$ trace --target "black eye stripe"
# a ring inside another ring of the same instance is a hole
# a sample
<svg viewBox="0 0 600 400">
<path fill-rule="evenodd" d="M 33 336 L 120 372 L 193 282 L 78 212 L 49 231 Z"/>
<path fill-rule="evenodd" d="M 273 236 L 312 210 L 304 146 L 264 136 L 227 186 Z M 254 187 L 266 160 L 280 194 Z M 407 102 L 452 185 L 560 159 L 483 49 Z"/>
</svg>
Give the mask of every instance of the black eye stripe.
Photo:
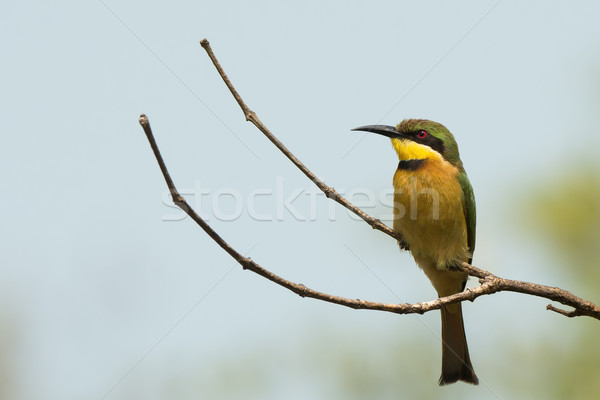
<svg viewBox="0 0 600 400">
<path fill-rule="evenodd" d="M 442 140 L 433 135 L 424 129 L 420 129 L 409 133 L 410 135 L 414 137 L 414 141 L 421 144 L 428 146 L 441 154 L 443 154 L 445 146 Z M 426 132 L 425 137 L 419 137 L 420 132 Z"/>
</svg>

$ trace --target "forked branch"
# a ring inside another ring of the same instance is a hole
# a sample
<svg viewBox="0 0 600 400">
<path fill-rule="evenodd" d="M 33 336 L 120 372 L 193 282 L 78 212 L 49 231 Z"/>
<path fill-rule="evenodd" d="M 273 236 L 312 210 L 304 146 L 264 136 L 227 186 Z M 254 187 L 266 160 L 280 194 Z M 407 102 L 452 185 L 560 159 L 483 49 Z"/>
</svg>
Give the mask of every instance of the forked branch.
<svg viewBox="0 0 600 400">
<path fill-rule="evenodd" d="M 371 216 L 352 204 L 337 192 L 334 188 L 330 187 L 318 178 L 297 158 L 288 150 L 284 144 L 273 135 L 270 131 L 260 120 L 254 111 L 247 106 L 227 76 L 216 57 L 207 39 L 203 39 L 200 43 L 207 53 L 222 79 L 244 113 L 245 119 L 253 124 L 304 174 L 324 193 L 326 197 L 335 201 L 354 213 L 362 219 L 374 229 L 381 231 L 396 239 L 402 248 L 406 248 L 405 242 L 400 234 L 394 231 L 378 219 Z"/>
<path fill-rule="evenodd" d="M 365 309 L 385 311 L 399 314 L 422 313 L 441 308 L 446 305 L 467 300 L 472 301 L 481 296 L 503 291 L 511 291 L 545 298 L 573 308 L 573 310 L 564 310 L 548 304 L 547 309 L 569 317 L 580 316 L 587 316 L 600 320 L 600 307 L 588 301 L 584 300 L 565 290 L 558 288 L 520 281 L 505 279 L 466 263 L 461 264 L 460 269 L 472 276 L 479 278 L 480 285 L 457 294 L 422 303 L 410 304 L 389 304 L 356 299 L 349 299 L 320 292 L 287 280 L 262 267 L 249 258 L 241 255 L 222 238 L 200 217 L 177 191 L 158 148 L 147 117 L 142 113 L 139 121 L 148 139 L 175 204 L 194 220 L 214 241 L 237 261 L 243 268 L 251 271 L 303 297 L 308 297 L 356 309 Z M 320 180 L 302 163 L 272 134 L 242 99 L 229 80 L 213 52 L 207 40 L 203 39 L 201 44 L 208 54 L 220 75 L 243 111 L 246 119 L 251 122 L 313 182 L 323 191 L 325 195 L 345 207 L 359 216 L 372 227 L 383 232 L 402 243 L 402 237 L 377 219 L 365 213 Z"/>
</svg>

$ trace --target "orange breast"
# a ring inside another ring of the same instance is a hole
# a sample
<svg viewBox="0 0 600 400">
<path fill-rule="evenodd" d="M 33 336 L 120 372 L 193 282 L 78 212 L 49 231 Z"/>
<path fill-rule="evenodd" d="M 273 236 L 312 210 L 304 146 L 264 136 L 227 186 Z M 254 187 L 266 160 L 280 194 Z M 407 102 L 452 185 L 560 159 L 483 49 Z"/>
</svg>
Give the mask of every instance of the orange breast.
<svg viewBox="0 0 600 400">
<path fill-rule="evenodd" d="M 463 205 L 463 192 L 457 177 L 459 172 L 456 167 L 444 160 L 430 158 L 416 171 L 397 170 L 392 181 L 395 189 L 394 200 L 394 230 L 400 232 L 408 243 L 415 258 L 428 258 L 439 269 L 445 269 L 447 265 L 462 261 L 467 261 L 469 257 L 468 251 L 466 223 Z"/>
</svg>

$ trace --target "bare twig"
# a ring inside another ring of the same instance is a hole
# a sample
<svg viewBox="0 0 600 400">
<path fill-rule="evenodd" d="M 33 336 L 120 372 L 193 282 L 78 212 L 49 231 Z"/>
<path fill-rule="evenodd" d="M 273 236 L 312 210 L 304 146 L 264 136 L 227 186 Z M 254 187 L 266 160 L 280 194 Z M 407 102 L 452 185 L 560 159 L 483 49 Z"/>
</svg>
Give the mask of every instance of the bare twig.
<svg viewBox="0 0 600 400">
<path fill-rule="evenodd" d="M 550 310 L 571 318 L 573 317 L 583 315 L 577 310 L 572 310 L 570 311 L 555 307 L 550 304 L 546 306 L 546 310 Z"/>
<path fill-rule="evenodd" d="M 546 309 L 556 312 L 569 317 L 580 316 L 588 316 L 600 320 L 600 307 L 575 295 L 568 291 L 558 288 L 527 282 L 501 278 L 464 262 L 461 266 L 462 270 L 471 276 L 478 277 L 482 286 L 489 284 L 493 288 L 483 294 L 490 294 L 502 291 L 511 291 L 545 298 L 575 308 L 571 311 L 566 311 L 548 304 Z"/>
<path fill-rule="evenodd" d="M 308 297 L 356 309 L 365 309 L 385 311 L 399 314 L 424 313 L 431 310 L 439 309 L 446 305 L 467 300 L 473 301 L 478 297 L 502 291 L 511 291 L 543 297 L 573 307 L 574 311 L 565 311 L 549 305 L 548 309 L 570 317 L 581 315 L 586 315 L 600 320 L 600 307 L 582 299 L 565 290 L 526 282 L 516 281 L 500 278 L 486 271 L 477 268 L 466 263 L 462 264 L 461 269 L 470 275 L 480 279 L 480 286 L 449 296 L 422 303 L 410 304 L 391 304 L 339 297 L 316 291 L 301 284 L 289 281 L 265 269 L 249 258 L 241 255 L 213 230 L 192 208 L 178 192 L 171 178 L 154 138 L 148 118 L 142 113 L 139 121 L 147 137 L 168 187 L 175 204 L 194 220 L 210 237 L 245 269 L 249 270 L 303 297 Z"/>
<path fill-rule="evenodd" d="M 280 140 L 276 138 L 260 120 L 254 111 L 247 106 L 227 76 L 216 57 L 207 39 L 206 38 L 200 41 L 201 46 L 205 49 L 216 69 L 244 113 L 245 119 L 255 125 L 285 156 L 295 165 L 329 198 L 337 202 L 361 218 L 374 229 L 381 231 L 396 239 L 402 248 L 406 249 L 407 247 L 401 235 L 390 228 L 379 220 L 362 211 L 347 200 L 337 192 L 334 188 L 330 187 L 318 178 L 297 158 L 292 153 Z"/>
</svg>

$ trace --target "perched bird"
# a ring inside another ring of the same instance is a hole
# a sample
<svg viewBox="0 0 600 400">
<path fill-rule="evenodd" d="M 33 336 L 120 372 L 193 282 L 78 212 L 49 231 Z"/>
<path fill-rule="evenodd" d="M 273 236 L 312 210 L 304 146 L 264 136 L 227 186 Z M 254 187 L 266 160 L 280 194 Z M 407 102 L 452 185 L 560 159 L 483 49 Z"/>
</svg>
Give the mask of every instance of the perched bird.
<svg viewBox="0 0 600 400">
<path fill-rule="evenodd" d="M 463 292 L 469 275 L 452 268 L 462 262 L 471 263 L 475 243 L 476 210 L 473 190 L 459 156 L 458 146 L 451 132 L 442 124 L 422 119 L 406 119 L 395 127 L 383 125 L 363 126 L 352 130 L 372 132 L 389 137 L 400 161 L 393 178 L 394 192 L 394 216 L 393 229 L 401 234 L 405 243 L 400 244 L 409 248 L 416 262 L 431 282 L 440 297 Z M 479 382 L 470 361 L 460 302 L 441 308 L 442 328 L 442 372 L 439 381 L 440 386 L 461 380 L 475 385 Z"/>
</svg>

